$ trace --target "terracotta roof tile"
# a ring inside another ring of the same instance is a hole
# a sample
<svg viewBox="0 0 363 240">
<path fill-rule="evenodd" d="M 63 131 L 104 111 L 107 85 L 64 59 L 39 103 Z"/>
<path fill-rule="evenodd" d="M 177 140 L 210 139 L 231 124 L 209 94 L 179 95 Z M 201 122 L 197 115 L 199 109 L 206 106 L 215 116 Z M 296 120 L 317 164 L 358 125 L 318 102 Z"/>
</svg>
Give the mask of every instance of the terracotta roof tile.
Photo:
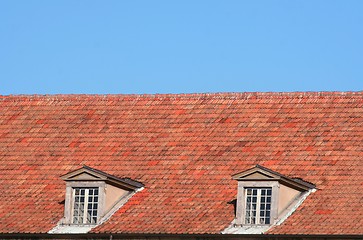
<svg viewBox="0 0 363 240">
<path fill-rule="evenodd" d="M 121 178 L 128 177 L 142 182 L 146 188 L 135 195 L 105 223 L 92 231 L 96 232 L 139 233 L 219 233 L 230 224 L 234 217 L 233 205 L 227 203 L 236 198 L 237 184 L 230 176 L 259 164 L 290 177 L 297 177 L 315 184 L 318 190 L 314 193 L 281 225 L 270 230 L 270 234 L 363 234 L 363 173 L 362 155 L 363 149 L 363 92 L 298 92 L 294 93 L 227 93 L 203 94 L 107 95 L 0 96 L 0 185 L 2 196 L 0 200 L 0 233 L 44 233 L 52 229 L 63 216 L 65 184 L 59 177 L 84 165 L 92 167 Z"/>
</svg>

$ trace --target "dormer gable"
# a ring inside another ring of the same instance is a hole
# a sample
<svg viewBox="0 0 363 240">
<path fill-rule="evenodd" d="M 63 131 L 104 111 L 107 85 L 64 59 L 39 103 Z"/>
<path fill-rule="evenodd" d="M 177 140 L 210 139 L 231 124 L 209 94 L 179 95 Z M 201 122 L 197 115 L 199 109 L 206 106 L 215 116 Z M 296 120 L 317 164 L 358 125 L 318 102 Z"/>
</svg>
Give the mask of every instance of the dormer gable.
<svg viewBox="0 0 363 240">
<path fill-rule="evenodd" d="M 95 181 L 100 181 L 105 182 L 124 189 L 127 190 L 135 190 L 144 186 L 142 183 L 136 181 L 129 178 L 121 178 L 111 175 L 99 170 L 92 168 L 88 166 L 84 165 L 84 166 L 80 168 L 70 172 L 62 176 L 61 175 L 61 179 L 67 182 L 71 182 L 72 181 L 76 182 Z"/>
<path fill-rule="evenodd" d="M 310 189 L 315 188 L 315 185 L 297 178 L 291 178 L 283 175 L 270 169 L 264 167 L 260 165 L 256 165 L 256 166 L 252 168 L 242 172 L 232 175 L 232 179 L 239 181 L 267 181 L 265 180 L 272 181 L 277 181 L 285 185 L 300 191 L 306 191 Z"/>
</svg>

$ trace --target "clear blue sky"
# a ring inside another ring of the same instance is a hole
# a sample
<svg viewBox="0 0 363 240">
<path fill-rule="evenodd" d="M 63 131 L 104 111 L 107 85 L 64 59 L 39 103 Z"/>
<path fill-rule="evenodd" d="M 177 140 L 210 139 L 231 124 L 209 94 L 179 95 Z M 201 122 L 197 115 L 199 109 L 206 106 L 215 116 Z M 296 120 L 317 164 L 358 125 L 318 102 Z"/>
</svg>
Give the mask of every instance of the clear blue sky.
<svg viewBox="0 0 363 240">
<path fill-rule="evenodd" d="M 112 93 L 179 93 L 202 92 L 283 91 L 354 91 L 363 90 L 363 0 L 358 0 L 284 0 L 247 1 L 239 0 L 143 0 L 122 1 L 62 0 L 0 0 L 0 94 Z"/>
</svg>

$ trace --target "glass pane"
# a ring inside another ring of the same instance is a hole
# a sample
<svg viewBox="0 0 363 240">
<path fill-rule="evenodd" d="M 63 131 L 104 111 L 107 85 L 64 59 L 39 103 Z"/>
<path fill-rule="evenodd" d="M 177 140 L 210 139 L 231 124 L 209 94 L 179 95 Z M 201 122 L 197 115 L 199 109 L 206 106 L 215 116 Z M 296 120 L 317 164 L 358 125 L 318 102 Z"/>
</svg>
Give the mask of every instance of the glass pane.
<svg viewBox="0 0 363 240">
<path fill-rule="evenodd" d="M 92 211 L 88 211 L 87 214 L 87 223 L 90 223 L 91 221 L 91 217 Z"/>
<path fill-rule="evenodd" d="M 251 208 L 251 204 L 247 204 L 246 206 L 246 210 L 249 211 Z"/>
</svg>

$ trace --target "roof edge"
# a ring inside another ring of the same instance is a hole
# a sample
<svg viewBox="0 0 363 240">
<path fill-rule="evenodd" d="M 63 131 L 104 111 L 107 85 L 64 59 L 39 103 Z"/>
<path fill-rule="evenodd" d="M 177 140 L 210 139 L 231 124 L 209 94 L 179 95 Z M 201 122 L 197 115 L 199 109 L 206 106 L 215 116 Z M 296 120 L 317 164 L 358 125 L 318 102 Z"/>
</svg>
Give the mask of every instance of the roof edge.
<svg viewBox="0 0 363 240">
<path fill-rule="evenodd" d="M 141 98 L 160 99 L 168 98 L 175 99 L 202 99 L 206 98 L 219 99 L 239 99 L 262 98 L 323 98 L 338 97 L 342 98 L 363 97 L 363 90 L 359 91 L 309 91 L 305 92 L 301 91 L 291 92 L 223 92 L 189 93 L 180 93 L 172 94 L 174 93 L 156 94 L 50 94 L 40 95 L 42 94 L 8 95 L 0 95 L 0 101 L 22 101 L 29 100 L 27 101 L 43 99 L 57 101 L 75 99 L 93 99 L 104 100 L 117 99 L 128 100 Z"/>
</svg>

